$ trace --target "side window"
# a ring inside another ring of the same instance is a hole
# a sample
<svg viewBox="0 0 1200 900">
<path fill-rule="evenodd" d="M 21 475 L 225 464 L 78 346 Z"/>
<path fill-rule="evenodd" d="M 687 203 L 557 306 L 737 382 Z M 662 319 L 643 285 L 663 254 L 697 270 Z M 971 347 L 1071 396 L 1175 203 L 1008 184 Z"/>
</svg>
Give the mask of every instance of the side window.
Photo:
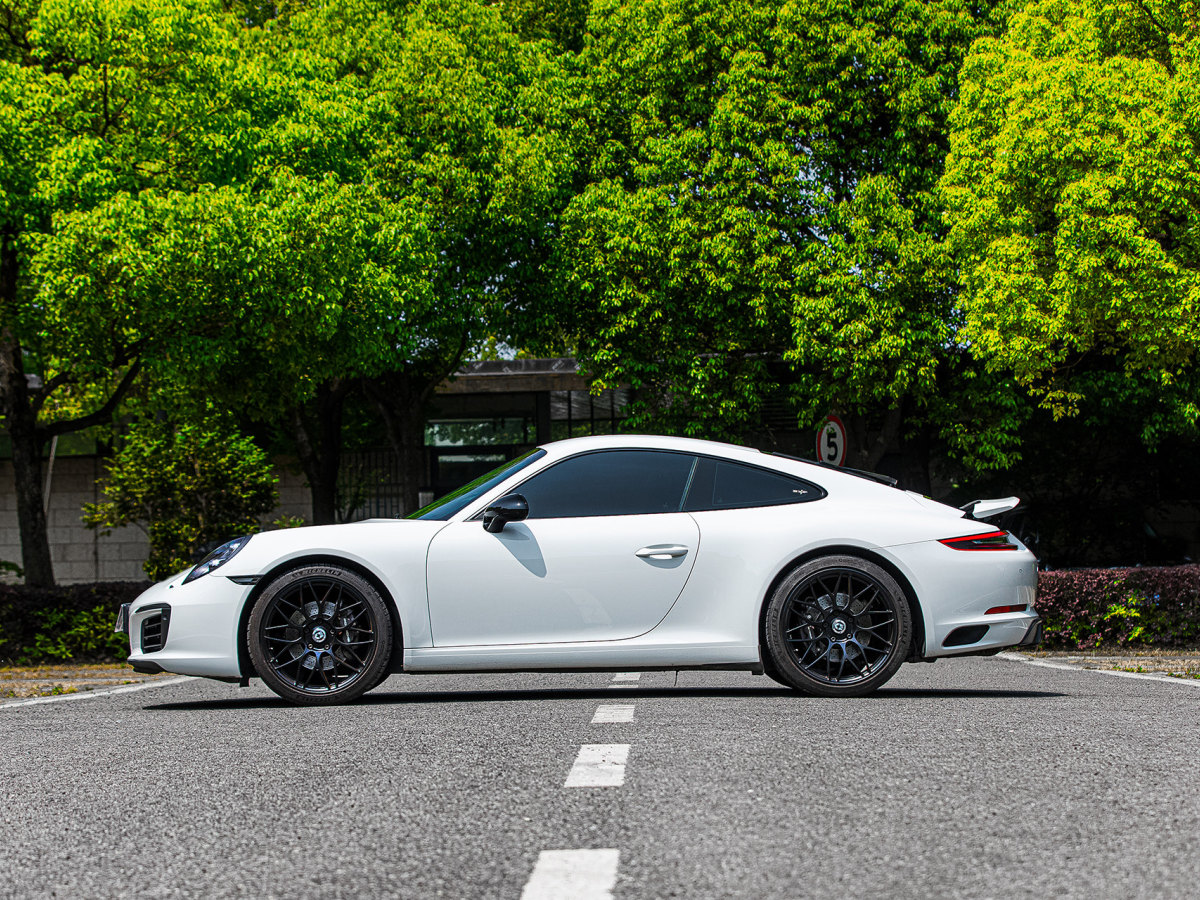
<svg viewBox="0 0 1200 900">
<path fill-rule="evenodd" d="M 690 511 L 742 508 L 789 504 L 819 500 L 825 496 L 825 491 L 818 486 L 794 477 L 756 467 L 706 458 L 700 458 L 684 508 Z"/>
<path fill-rule="evenodd" d="M 529 519 L 540 518 L 629 515 L 676 512 L 681 509 L 682 499 L 697 458 L 685 454 L 644 450 L 615 450 L 587 454 L 567 459 L 534 476 L 515 490 L 529 501 Z"/>
</svg>

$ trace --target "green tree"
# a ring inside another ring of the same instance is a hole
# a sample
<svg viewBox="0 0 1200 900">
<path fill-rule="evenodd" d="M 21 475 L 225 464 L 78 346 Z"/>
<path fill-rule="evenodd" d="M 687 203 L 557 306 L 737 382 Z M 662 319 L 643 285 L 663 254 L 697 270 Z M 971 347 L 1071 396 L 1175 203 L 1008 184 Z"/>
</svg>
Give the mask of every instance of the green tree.
<svg viewBox="0 0 1200 900">
<path fill-rule="evenodd" d="M 215 37 L 200 73 L 175 65 L 170 102 L 194 112 L 193 118 L 161 123 L 152 104 L 135 103 L 119 122 L 141 137 L 113 161 L 115 130 L 93 147 L 96 164 L 130 169 L 126 180 L 109 179 L 84 202 L 63 203 L 30 239 L 20 274 L 29 317 L 17 358 L 34 361 L 48 377 L 73 366 L 69 380 L 105 401 L 84 424 L 109 418 L 140 369 L 182 409 L 215 401 L 247 418 L 277 423 L 293 445 L 312 488 L 314 522 L 334 521 L 343 405 L 350 390 L 367 385 L 407 466 L 405 496 L 412 507 L 421 481 L 422 403 L 484 333 L 484 315 L 537 267 L 528 261 L 527 201 L 543 193 L 545 162 L 556 146 L 540 123 L 542 51 L 519 43 L 499 13 L 474 2 L 426 2 L 397 6 L 352 0 L 265 16 L 195 7 Z M 140 11 L 114 31 L 116 45 L 147 45 Z M 39 440 L 67 424 L 35 424 L 27 472 L 37 466 Z M 168 135 L 183 147 L 157 145 L 141 131 Z M 128 379 L 112 390 L 114 367 L 128 365 Z"/>
<path fill-rule="evenodd" d="M 442 310 L 426 278 L 432 264 L 421 214 L 385 196 L 372 183 L 346 184 L 279 175 L 263 185 L 206 187 L 194 192 L 125 194 L 87 213 L 74 214 L 43 247 L 37 271 L 44 289 L 62 298 L 86 298 L 107 290 L 140 307 L 163 305 L 188 322 L 150 363 L 158 405 L 203 417 L 213 402 L 245 419 L 276 423 L 291 443 L 310 484 L 315 524 L 334 522 L 340 449 L 342 402 L 355 381 L 391 365 L 405 341 L 429 340 L 428 319 Z"/>
<path fill-rule="evenodd" d="M 538 263 L 546 254 L 548 213 L 567 173 L 567 143 L 556 132 L 560 106 L 554 92 L 562 83 L 560 68 L 541 42 L 521 42 L 500 10 L 471 0 L 393 5 L 370 0 L 345 0 L 297 13 L 280 34 L 279 58 L 295 61 L 291 76 L 311 82 L 310 96 L 322 96 L 322 84 L 335 83 L 333 100 L 309 108 L 309 121 L 301 133 L 324 132 L 320 117 L 334 115 L 349 147 L 331 167 L 374 184 L 382 196 L 420 214 L 428 257 L 421 286 L 413 285 L 374 340 L 359 344 L 365 357 L 355 371 L 378 410 L 401 463 L 404 507 L 414 510 L 424 471 L 424 414 L 431 393 L 492 330 L 490 323 L 508 303 L 528 302 L 531 292 L 545 289 Z M 327 391 L 327 405 L 337 400 Z"/>
<path fill-rule="evenodd" d="M 120 448 L 108 467 L 103 502 L 85 505 L 85 524 L 106 531 L 134 523 L 148 532 L 151 551 L 144 568 L 151 580 L 162 579 L 194 562 L 197 553 L 237 535 L 259 531 L 259 520 L 277 505 L 276 482 L 269 459 L 252 441 L 238 433 L 215 412 L 206 422 L 177 424 L 153 416 L 136 421 L 124 436 Z"/>
<path fill-rule="evenodd" d="M 633 423 L 691 433 L 739 437 L 754 429 L 766 398 L 788 384 L 800 421 L 812 423 L 830 409 L 861 415 L 887 410 L 872 432 L 882 439 L 858 443 L 855 461 L 871 465 L 901 426 L 929 428 L 984 466 L 1005 461 L 1014 406 L 1001 380 L 978 374 L 955 336 L 954 274 L 942 242 L 941 210 L 935 191 L 946 147 L 945 120 L 954 97 L 958 66 L 971 41 L 994 30 L 987 3 L 802 0 L 787 3 L 699 0 L 594 3 L 588 27 L 591 36 L 576 60 L 589 126 L 578 148 L 582 187 L 563 212 L 555 270 L 568 317 L 562 340 L 577 343 L 580 358 L 602 388 L 626 382 L 643 392 Z"/>
<path fill-rule="evenodd" d="M 28 584 L 54 583 L 40 493 L 42 448 L 51 437 L 106 422 L 161 344 L 190 327 L 170 310 L 103 289 L 65 299 L 42 288 L 33 273 L 43 247 L 74 214 L 95 209 L 113 197 L 150 188 L 183 189 L 223 171 L 236 173 L 248 154 L 245 104 L 256 86 L 238 80 L 236 28 L 232 19 L 202 0 L 5 0 L 0 6 L 0 199 L 0 418 L 11 442 L 24 567 Z"/>
<path fill-rule="evenodd" d="M 1193 429 L 1200 418 L 1200 378 L 1195 360 L 1200 341 L 1200 33 L 1196 4 L 1158 0 L 1045 0 L 1014 14 L 1003 36 L 978 41 L 963 67 L 960 104 L 951 119 L 951 152 L 943 181 L 952 247 L 961 266 L 966 339 L 993 367 L 1010 369 L 1042 404 L 1059 415 L 1075 411 L 1082 397 L 1104 398 L 1104 402 L 1138 403 L 1147 395 L 1158 395 L 1157 407 L 1146 416 L 1145 437 L 1152 441 L 1166 431 Z"/>
</svg>

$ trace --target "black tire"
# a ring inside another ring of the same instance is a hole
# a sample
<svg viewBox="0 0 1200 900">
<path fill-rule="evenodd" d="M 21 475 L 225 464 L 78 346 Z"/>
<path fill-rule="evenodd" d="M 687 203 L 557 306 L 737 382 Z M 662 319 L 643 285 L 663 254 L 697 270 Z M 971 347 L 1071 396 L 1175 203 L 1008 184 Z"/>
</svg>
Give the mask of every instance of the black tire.
<svg viewBox="0 0 1200 900">
<path fill-rule="evenodd" d="M 785 678 L 775 665 L 769 656 L 764 645 L 760 649 L 761 661 L 763 668 L 763 674 L 778 683 L 789 688 L 795 689 L 795 686 Z"/>
<path fill-rule="evenodd" d="M 379 674 L 373 683 L 367 688 L 367 692 L 374 690 L 380 686 L 391 676 L 390 666 L 384 668 Z"/>
<path fill-rule="evenodd" d="M 769 675 L 803 693 L 828 697 L 849 697 L 869 694 L 888 681 L 907 657 L 912 633 L 911 615 L 907 600 L 895 579 L 881 567 L 858 557 L 839 555 L 815 559 L 797 568 L 782 581 L 768 601 L 765 619 L 765 635 L 768 659 L 762 661 Z"/>
<path fill-rule="evenodd" d="M 351 702 L 381 682 L 388 670 L 392 648 L 392 623 L 388 608 L 377 590 L 359 574 L 338 565 L 309 565 L 289 571 L 270 583 L 259 597 L 249 619 L 247 637 L 249 651 L 258 675 L 279 697 L 298 705 L 330 705 Z"/>
</svg>

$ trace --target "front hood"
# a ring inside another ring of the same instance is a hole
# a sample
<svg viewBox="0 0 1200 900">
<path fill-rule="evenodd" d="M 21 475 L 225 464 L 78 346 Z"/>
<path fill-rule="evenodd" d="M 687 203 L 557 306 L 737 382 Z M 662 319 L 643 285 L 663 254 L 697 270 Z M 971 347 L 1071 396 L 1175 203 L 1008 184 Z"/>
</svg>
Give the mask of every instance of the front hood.
<svg viewBox="0 0 1200 900">
<path fill-rule="evenodd" d="M 350 523 L 274 530 L 255 534 L 241 551 L 215 573 L 226 576 L 243 576 L 260 575 L 291 559 L 309 556 L 336 556 L 367 563 L 370 557 L 405 555 L 409 552 L 422 552 L 437 531 L 446 526 L 447 522 L 406 519 L 374 519 Z"/>
</svg>

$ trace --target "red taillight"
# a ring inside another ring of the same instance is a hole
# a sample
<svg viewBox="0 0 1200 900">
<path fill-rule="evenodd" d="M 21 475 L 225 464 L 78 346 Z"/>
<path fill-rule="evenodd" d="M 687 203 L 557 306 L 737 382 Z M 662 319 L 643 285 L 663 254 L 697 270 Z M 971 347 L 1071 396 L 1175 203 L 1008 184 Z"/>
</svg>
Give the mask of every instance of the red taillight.
<svg viewBox="0 0 1200 900">
<path fill-rule="evenodd" d="M 938 542 L 946 546 L 956 550 L 985 551 L 1005 551 L 1018 549 L 1017 545 L 1011 542 L 1009 534 L 1003 530 L 994 532 L 943 539 Z"/>
<path fill-rule="evenodd" d="M 1026 603 L 1025 604 L 1013 605 L 999 606 L 988 609 L 985 614 L 986 615 L 1020 612 L 1024 612 L 1028 608 Z"/>
</svg>

